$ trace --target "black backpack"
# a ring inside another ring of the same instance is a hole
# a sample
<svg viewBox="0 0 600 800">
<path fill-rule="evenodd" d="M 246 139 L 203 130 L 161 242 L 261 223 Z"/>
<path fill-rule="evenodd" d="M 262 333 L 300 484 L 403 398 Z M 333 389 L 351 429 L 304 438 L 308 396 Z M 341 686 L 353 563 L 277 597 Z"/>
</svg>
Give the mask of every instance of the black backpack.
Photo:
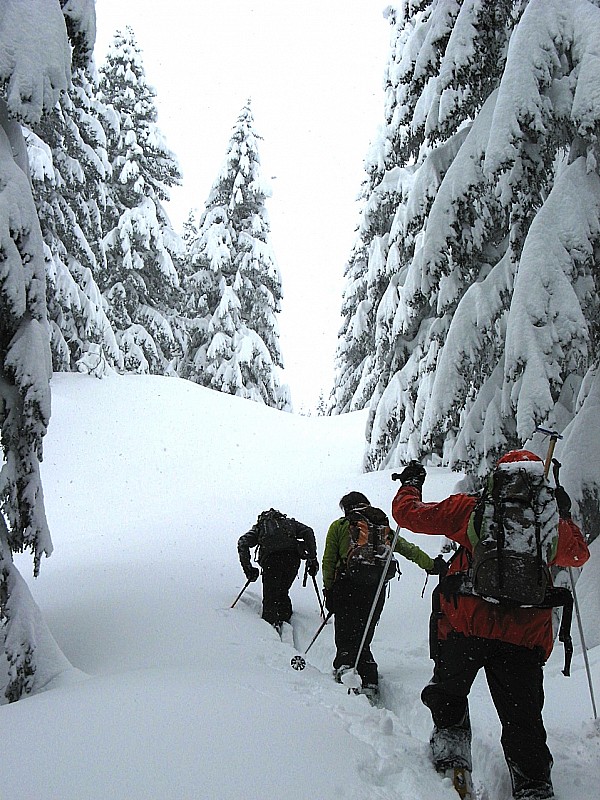
<svg viewBox="0 0 600 800">
<path fill-rule="evenodd" d="M 364 508 L 351 510 L 346 515 L 349 525 L 350 542 L 344 570 L 346 576 L 355 583 L 362 585 L 377 585 L 380 581 L 391 552 L 391 544 L 393 536 L 387 515 L 379 508 L 368 506 Z M 385 576 L 386 582 L 392 579 L 399 571 L 398 564 L 395 558 L 391 557 Z"/>
<path fill-rule="evenodd" d="M 257 522 L 258 534 L 259 560 L 276 551 L 291 550 L 299 551 L 299 543 L 295 533 L 296 527 L 293 521 L 280 511 L 273 509 L 260 513 Z"/>
</svg>

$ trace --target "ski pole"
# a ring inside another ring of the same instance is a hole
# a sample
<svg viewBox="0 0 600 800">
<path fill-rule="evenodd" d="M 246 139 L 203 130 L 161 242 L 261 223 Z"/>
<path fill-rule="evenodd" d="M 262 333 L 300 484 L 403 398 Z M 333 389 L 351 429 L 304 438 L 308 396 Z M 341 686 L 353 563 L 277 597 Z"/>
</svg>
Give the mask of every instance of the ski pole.
<svg viewBox="0 0 600 800">
<path fill-rule="evenodd" d="M 233 608 L 236 604 L 249 585 L 252 581 L 248 579 L 245 584 L 241 591 L 239 593 L 230 607 Z"/>
<path fill-rule="evenodd" d="M 577 596 L 572 568 L 569 566 L 568 571 L 573 600 L 577 621 L 586 672 L 594 719 L 598 719 L 592 679 L 584 633 L 583 625 Z M 562 464 L 556 459 L 552 459 L 555 484 L 558 488 L 560 485 L 559 472 Z"/>
<path fill-rule="evenodd" d="M 323 602 L 321 598 L 316 579 L 316 578 L 313 574 L 312 579 L 313 583 L 319 604 L 322 618 L 325 619 L 326 614 L 325 613 Z"/>
<path fill-rule="evenodd" d="M 290 663 L 293 668 L 297 670 L 303 670 L 306 666 L 306 662 L 304 657 L 308 652 L 322 631 L 333 614 L 333 612 L 328 612 L 328 613 L 316 632 L 306 649 L 303 655 L 297 655 L 293 656 Z"/>
<path fill-rule="evenodd" d="M 577 596 L 575 589 L 575 583 L 571 566 L 568 569 L 575 609 L 583 655 L 586 671 L 594 719 L 598 719 L 597 711 L 595 701 L 593 685 L 587 650 L 580 611 Z"/>
<path fill-rule="evenodd" d="M 400 524 L 398 524 L 395 532 L 379 583 L 363 634 L 361 642 L 354 665 L 354 672 L 356 673 L 359 661 L 368 633 L 382 589 L 384 585 L 390 563 L 394 553 L 394 547 L 398 538 L 400 530 Z"/>
</svg>

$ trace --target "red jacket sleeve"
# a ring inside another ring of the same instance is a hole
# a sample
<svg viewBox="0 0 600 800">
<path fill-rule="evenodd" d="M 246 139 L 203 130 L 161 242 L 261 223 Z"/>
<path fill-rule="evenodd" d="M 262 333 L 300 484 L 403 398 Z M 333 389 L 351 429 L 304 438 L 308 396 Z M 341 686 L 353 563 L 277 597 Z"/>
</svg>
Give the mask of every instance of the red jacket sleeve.
<svg viewBox="0 0 600 800">
<path fill-rule="evenodd" d="M 439 502 L 425 503 L 421 501 L 420 492 L 415 487 L 407 486 L 399 489 L 392 503 L 392 514 L 396 522 L 402 527 L 414 532 L 445 536 L 471 549 L 466 533 L 469 517 L 476 503 L 476 498 L 465 494 L 459 494 L 453 495 Z"/>
<path fill-rule="evenodd" d="M 559 528 L 558 543 L 556 555 L 552 563 L 564 567 L 580 567 L 590 558 L 590 552 L 583 536 L 578 526 L 570 519 L 565 519 L 561 518 L 559 521 Z"/>
</svg>

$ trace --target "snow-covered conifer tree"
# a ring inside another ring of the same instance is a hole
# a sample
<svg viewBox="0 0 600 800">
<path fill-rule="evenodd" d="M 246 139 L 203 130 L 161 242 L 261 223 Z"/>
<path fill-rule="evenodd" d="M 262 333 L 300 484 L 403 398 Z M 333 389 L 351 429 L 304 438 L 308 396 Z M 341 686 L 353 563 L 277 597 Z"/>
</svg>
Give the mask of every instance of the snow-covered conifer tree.
<svg viewBox="0 0 600 800">
<path fill-rule="evenodd" d="M 270 229 L 265 202 L 270 193 L 261 177 L 257 135 L 249 102 L 241 111 L 228 145 L 225 161 L 213 185 L 200 220 L 197 235 L 190 238 L 188 249 L 190 272 L 187 282 L 192 330 L 188 349 L 179 374 L 211 388 L 257 401 L 276 408 L 287 409 L 290 403 L 287 388 L 280 385 L 278 371 L 282 364 L 276 315 L 280 310 L 281 280 L 269 239 Z"/>
<path fill-rule="evenodd" d="M 162 203 L 168 199 L 168 188 L 179 183 L 180 175 L 175 156 L 169 151 L 157 125 L 156 92 L 147 82 L 141 54 L 132 30 L 116 33 L 106 60 L 100 70 L 101 101 L 114 110 L 114 117 L 107 131 L 107 150 L 112 173 L 104 219 L 106 254 L 106 269 L 98 280 L 109 306 L 109 316 L 116 330 L 119 345 L 124 354 L 126 370 L 164 374 L 172 371 L 171 361 L 177 355 L 177 342 L 170 321 L 175 303 L 174 294 L 178 286 L 178 275 L 172 259 L 182 246 L 172 227 Z"/>
<path fill-rule="evenodd" d="M 396 166 L 388 170 L 380 184 L 395 183 L 400 201 L 396 207 L 386 247 L 380 258 L 385 261 L 388 280 L 377 310 L 376 353 L 375 365 L 378 381 L 370 406 L 368 467 L 384 463 L 399 448 L 402 458 L 413 458 L 451 443 L 451 437 L 439 435 L 433 444 L 423 442 L 423 416 L 436 367 L 439 344 L 444 340 L 456 295 L 451 292 L 454 282 L 468 284 L 477 271 L 477 257 L 467 224 L 461 232 L 450 227 L 451 262 L 445 252 L 430 259 L 429 235 L 434 243 L 439 221 L 429 223 L 430 215 L 443 206 L 439 192 L 482 100 L 483 86 L 493 86 L 495 74 L 501 74 L 501 41 L 508 36 L 509 4 L 488 4 L 480 2 L 450 3 L 431 2 L 424 4 L 401 4 L 390 17 L 393 27 L 392 48 L 386 76 L 386 135 L 394 152 Z M 457 75 L 467 84 L 467 90 L 461 89 Z M 464 197 L 465 210 L 473 208 Z M 462 272 L 464 262 L 469 262 L 468 269 Z"/>
<path fill-rule="evenodd" d="M 397 142 L 398 106 L 409 104 L 409 87 L 399 83 L 398 72 L 405 54 L 404 47 L 424 13 L 421 8 L 429 3 L 406 3 L 403 9 L 390 6 L 385 10 L 392 28 L 391 50 L 384 76 L 386 94 L 385 119 L 369 149 L 364 163 L 366 176 L 361 193 L 361 210 L 356 242 L 345 270 L 346 285 L 342 309 L 343 324 L 340 331 L 336 359 L 336 371 L 331 406 L 335 414 L 370 406 L 382 383 L 380 379 L 386 371 L 385 363 L 394 348 L 389 340 L 390 321 L 380 319 L 385 308 L 390 309 L 390 301 L 394 296 L 398 259 L 397 246 L 390 248 L 389 236 L 395 212 L 402 199 L 401 172 L 396 165 L 410 161 L 412 140 L 401 145 Z M 397 97 L 402 89 L 405 95 Z"/>
<path fill-rule="evenodd" d="M 600 7 L 589 0 L 536 0 L 494 3 L 483 0 L 412 2 L 406 0 L 387 9 L 392 28 L 392 48 L 386 75 L 385 125 L 381 134 L 384 171 L 373 183 L 363 209 L 361 231 L 368 223 L 368 215 L 391 184 L 398 200 L 387 236 L 362 237 L 362 270 L 352 275 L 353 286 L 366 288 L 373 274 L 382 276 L 385 285 L 369 317 L 375 321 L 371 359 L 375 389 L 362 405 L 369 405 L 367 467 L 395 466 L 411 458 L 434 456 L 482 476 L 502 450 L 525 443 L 542 453 L 546 447 L 534 430 L 540 424 L 568 431 L 568 442 L 582 442 L 598 407 L 598 248 L 600 233 L 598 142 L 600 107 L 594 43 L 600 35 Z M 600 493 L 600 474 L 575 465 L 575 457 L 564 457 L 567 473 L 582 484 L 577 499 L 589 520 Z M 359 331 L 358 303 L 353 323 Z"/>
<path fill-rule="evenodd" d="M 50 416 L 50 390 L 51 362 L 45 294 L 44 246 L 30 184 L 27 151 L 20 124 L 37 125 L 43 112 L 51 112 L 61 92 L 68 88 L 71 70 L 71 52 L 67 30 L 74 46 L 73 61 L 82 64 L 90 60 L 95 34 L 94 0 L 71 0 L 67 4 L 54 0 L 29 0 L 26 14 L 20 0 L 5 0 L 0 6 L 0 209 L 0 320 L 0 423 L 4 461 L 0 474 L 0 604 L 6 653 L 9 663 L 9 682 L 4 694 L 12 701 L 35 688 L 41 622 L 38 611 L 26 585 L 13 562 L 13 553 L 28 550 L 33 554 L 34 575 L 38 574 L 42 557 L 53 551 L 45 513 L 39 466 L 42 456 L 42 443 Z"/>
<path fill-rule="evenodd" d="M 366 298 L 366 276 L 368 259 L 365 244 L 359 236 L 356 240 L 351 255 L 346 264 L 344 274 L 346 283 L 342 305 L 342 325 L 338 335 L 338 343 L 336 351 L 334 385 L 330 400 L 331 413 L 346 413 L 363 407 L 370 400 L 371 392 L 362 388 L 373 377 L 374 343 L 374 326 L 371 305 Z"/>
<path fill-rule="evenodd" d="M 568 428 L 571 442 L 578 439 L 578 418 L 587 419 L 597 405 L 598 277 L 597 255 L 600 230 L 598 139 L 600 108 L 594 44 L 600 34 L 600 7 L 589 0 L 530 0 L 526 3 L 475 1 L 414 3 L 408 1 L 392 5 L 393 43 L 387 75 L 385 137 L 397 155 L 387 160 L 381 188 L 393 180 L 399 200 L 380 260 L 386 263 L 388 283 L 376 309 L 375 366 L 378 384 L 370 400 L 368 467 L 390 466 L 436 453 L 448 463 L 483 474 L 503 449 L 528 443 L 540 452 L 546 448 L 534 432 L 538 424 Z M 581 498 L 597 498 L 600 484 L 587 471 L 570 466 L 570 478 L 582 480 Z M 373 207 L 380 186 L 375 186 L 364 208 Z M 366 264 L 373 257 L 371 242 Z"/>
<path fill-rule="evenodd" d="M 96 281 L 105 265 L 101 220 L 107 181 L 110 171 L 107 160 L 102 107 L 94 97 L 95 89 L 91 69 L 76 70 L 70 90 L 63 93 L 54 109 L 43 117 L 26 136 L 36 205 L 46 247 L 47 289 L 48 312 L 52 335 L 51 342 L 54 369 L 58 371 L 78 369 L 101 376 L 113 367 L 122 368 L 122 356 L 105 309 L 106 301 L 102 296 Z"/>
</svg>

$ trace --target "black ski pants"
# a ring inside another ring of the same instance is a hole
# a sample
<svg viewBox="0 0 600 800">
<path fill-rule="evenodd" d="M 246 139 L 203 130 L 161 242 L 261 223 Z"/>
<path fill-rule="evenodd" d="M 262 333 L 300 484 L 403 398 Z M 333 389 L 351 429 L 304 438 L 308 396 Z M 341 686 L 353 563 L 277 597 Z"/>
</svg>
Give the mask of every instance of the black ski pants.
<svg viewBox="0 0 600 800">
<path fill-rule="evenodd" d="M 277 624 L 290 621 L 292 613 L 292 605 L 289 593 L 290 588 L 298 572 L 301 560 L 296 550 L 285 550 L 273 552 L 261 559 L 263 594 L 262 618 L 271 624 Z"/>
<path fill-rule="evenodd" d="M 546 743 L 546 733 L 542 717 L 544 699 L 543 684 L 543 656 L 539 649 L 534 650 L 497 640 L 455 635 L 439 643 L 432 680 L 424 689 L 421 696 L 423 703 L 431 710 L 434 726 L 431 742 L 434 761 L 437 767 L 452 766 L 471 766 L 470 741 L 471 736 L 468 708 L 468 695 L 478 671 L 484 669 L 489 689 L 502 726 L 501 742 L 511 778 L 514 799 L 545 800 L 554 797 L 551 780 L 552 757 Z"/>
<path fill-rule="evenodd" d="M 345 666 L 354 667 L 359 649 L 378 586 L 363 586 L 352 583 L 347 577 L 337 581 L 328 593 L 328 609 L 334 611 L 334 630 L 336 653 L 333 663 L 334 670 Z M 385 587 L 380 594 L 357 667 L 363 685 L 378 685 L 378 667 L 370 648 L 385 601 Z"/>
</svg>

